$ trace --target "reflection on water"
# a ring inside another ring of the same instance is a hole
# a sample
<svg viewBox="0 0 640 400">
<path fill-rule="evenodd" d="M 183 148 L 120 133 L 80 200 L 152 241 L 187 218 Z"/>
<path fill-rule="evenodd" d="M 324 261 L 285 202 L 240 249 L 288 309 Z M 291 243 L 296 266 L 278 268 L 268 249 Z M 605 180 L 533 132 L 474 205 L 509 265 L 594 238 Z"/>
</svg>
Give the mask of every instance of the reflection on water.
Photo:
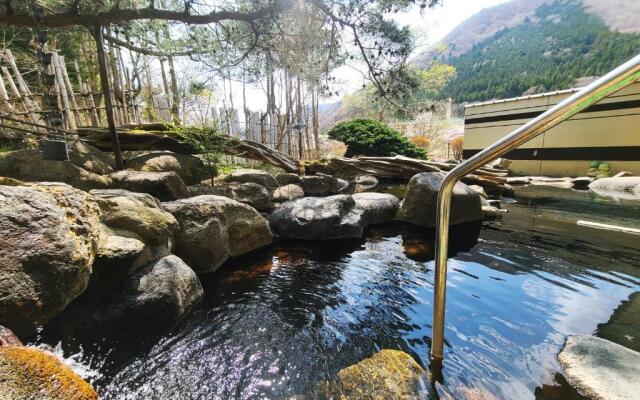
<svg viewBox="0 0 640 400">
<path fill-rule="evenodd" d="M 364 240 L 317 243 L 288 243 L 228 263 L 218 273 L 203 278 L 206 296 L 203 306 L 148 349 L 124 344 L 113 353 L 132 351 L 132 357 L 104 369 L 104 378 L 98 383 L 103 396 L 108 399 L 139 399 L 288 398 L 301 395 L 317 396 L 318 384 L 332 380 L 340 369 L 355 363 L 383 348 L 401 349 L 414 357 L 421 365 L 427 367 L 431 330 L 433 283 L 433 232 L 423 232 L 401 225 L 370 229 Z M 476 244 L 477 226 L 463 226 L 453 231 L 447 300 L 446 351 L 442 385 L 433 386 L 424 396 L 434 398 L 447 392 L 454 398 L 519 399 L 581 399 L 580 395 L 565 382 L 555 357 L 568 334 L 596 334 L 636 349 L 640 340 L 627 332 L 639 332 L 638 297 L 640 290 L 640 249 L 637 242 L 630 239 L 619 248 L 604 240 L 595 240 L 579 231 L 559 233 L 530 223 L 538 216 L 536 207 L 513 205 L 504 220 L 484 227 Z"/>
</svg>

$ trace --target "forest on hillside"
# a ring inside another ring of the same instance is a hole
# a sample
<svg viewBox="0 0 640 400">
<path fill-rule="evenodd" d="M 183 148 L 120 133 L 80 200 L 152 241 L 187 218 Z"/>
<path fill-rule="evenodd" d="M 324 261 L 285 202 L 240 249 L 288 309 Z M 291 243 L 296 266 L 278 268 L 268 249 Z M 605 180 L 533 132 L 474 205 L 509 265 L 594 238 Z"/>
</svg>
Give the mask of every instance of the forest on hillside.
<svg viewBox="0 0 640 400">
<path fill-rule="evenodd" d="M 583 5 L 573 0 L 563 0 L 538 7 L 534 17 L 526 19 L 524 23 L 511 28 L 505 28 L 490 38 L 474 45 L 470 51 L 446 61 L 457 70 L 457 78 L 449 82 L 443 91 L 444 96 L 451 97 L 458 102 L 480 101 L 519 96 L 526 92 L 536 93 L 573 87 L 576 78 L 602 75 L 633 56 L 640 51 L 640 33 L 622 33 L 610 31 L 601 18 L 586 12 Z"/>
</svg>

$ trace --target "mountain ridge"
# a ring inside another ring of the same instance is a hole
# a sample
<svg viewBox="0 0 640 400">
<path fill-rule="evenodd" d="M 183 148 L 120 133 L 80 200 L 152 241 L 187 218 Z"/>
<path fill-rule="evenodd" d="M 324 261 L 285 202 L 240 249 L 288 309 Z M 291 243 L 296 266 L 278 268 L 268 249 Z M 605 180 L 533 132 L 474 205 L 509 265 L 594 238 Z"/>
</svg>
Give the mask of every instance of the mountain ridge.
<svg viewBox="0 0 640 400">
<path fill-rule="evenodd" d="M 555 0 L 513 0 L 482 10 L 462 22 L 439 42 L 448 46 L 452 57 L 466 53 L 476 44 L 491 37 L 502 29 L 516 26 L 524 22 L 527 17 L 534 18 L 536 9 L 542 5 L 553 3 Z M 616 0 L 613 6 L 611 0 L 578 0 L 579 3 L 583 4 L 586 11 L 599 17 L 603 20 L 610 30 L 625 33 L 640 32 L 640 0 Z"/>
</svg>

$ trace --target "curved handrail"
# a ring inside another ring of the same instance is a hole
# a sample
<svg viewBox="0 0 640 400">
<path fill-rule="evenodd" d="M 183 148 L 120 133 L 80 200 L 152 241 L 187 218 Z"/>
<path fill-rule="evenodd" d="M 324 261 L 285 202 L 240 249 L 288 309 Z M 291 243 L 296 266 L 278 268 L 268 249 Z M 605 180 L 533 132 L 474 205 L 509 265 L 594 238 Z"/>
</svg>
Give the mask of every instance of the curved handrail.
<svg viewBox="0 0 640 400">
<path fill-rule="evenodd" d="M 554 106 L 545 112 L 483 150 L 450 171 L 443 180 L 438 195 L 436 225 L 436 248 L 435 261 L 436 269 L 434 295 L 433 328 L 431 351 L 431 362 L 442 362 L 443 357 L 447 262 L 449 225 L 451 198 L 453 187 L 459 179 L 478 168 L 514 149 L 592 105 L 600 100 L 640 79 L 640 54 L 639 54 L 605 75 Z"/>
</svg>

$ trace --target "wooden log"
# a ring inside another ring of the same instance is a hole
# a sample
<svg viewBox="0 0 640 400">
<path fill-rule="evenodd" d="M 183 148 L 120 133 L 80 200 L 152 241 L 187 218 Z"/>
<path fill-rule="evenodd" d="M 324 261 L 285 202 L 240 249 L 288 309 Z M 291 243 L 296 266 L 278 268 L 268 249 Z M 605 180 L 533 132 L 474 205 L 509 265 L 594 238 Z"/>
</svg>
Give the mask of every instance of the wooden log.
<svg viewBox="0 0 640 400">
<path fill-rule="evenodd" d="M 75 120 L 76 126 L 83 126 L 79 110 L 70 80 L 69 81 L 68 73 L 63 56 L 59 56 L 58 60 L 60 64 L 61 72 L 66 89 L 69 97 L 70 103 L 73 113 Z"/>
<path fill-rule="evenodd" d="M 228 142 L 220 148 L 227 154 L 255 160 L 279 167 L 288 172 L 298 173 L 300 168 L 298 160 L 287 155 L 271 149 L 259 143 L 225 135 L 220 138 Z M 160 132 L 138 133 L 132 133 L 126 130 L 117 130 L 120 148 L 125 151 L 138 151 L 167 150 L 179 153 L 192 154 L 196 152 L 191 146 L 180 141 L 177 137 L 170 135 L 164 135 Z M 108 130 L 103 128 L 79 128 L 77 134 L 99 149 L 106 151 L 112 151 L 113 147 Z"/>
<path fill-rule="evenodd" d="M 89 118 L 92 126 L 99 126 L 99 121 L 95 103 L 93 95 L 89 87 L 86 87 L 81 75 L 79 65 L 77 61 L 78 60 L 74 60 L 74 67 L 76 72 L 78 84 L 82 95 L 85 101 L 85 108 L 89 110 Z"/>
<path fill-rule="evenodd" d="M 52 65 L 54 69 L 55 77 L 58 89 L 60 96 L 66 127 L 69 130 L 74 130 L 76 127 L 74 122 L 74 118 L 71 111 L 71 107 L 67 90 L 65 84 L 61 65 L 61 61 L 59 56 L 56 52 L 52 52 L 51 59 Z"/>
<path fill-rule="evenodd" d="M 40 119 L 37 113 L 37 108 L 31 98 L 32 94 L 18 69 L 17 65 L 13 56 L 9 49 L 5 49 L 3 52 L 3 58 L 8 63 L 12 70 L 18 87 L 21 94 L 19 95 L 24 105 L 25 111 L 29 112 L 29 119 L 36 124 Z"/>
<path fill-rule="evenodd" d="M 4 65 L 1 69 L 4 75 L 7 85 L 8 85 L 13 97 L 20 103 L 25 111 L 24 115 L 27 115 L 29 120 L 34 123 L 38 123 L 38 118 L 28 106 L 20 92 L 17 87 L 8 69 Z"/>
</svg>

